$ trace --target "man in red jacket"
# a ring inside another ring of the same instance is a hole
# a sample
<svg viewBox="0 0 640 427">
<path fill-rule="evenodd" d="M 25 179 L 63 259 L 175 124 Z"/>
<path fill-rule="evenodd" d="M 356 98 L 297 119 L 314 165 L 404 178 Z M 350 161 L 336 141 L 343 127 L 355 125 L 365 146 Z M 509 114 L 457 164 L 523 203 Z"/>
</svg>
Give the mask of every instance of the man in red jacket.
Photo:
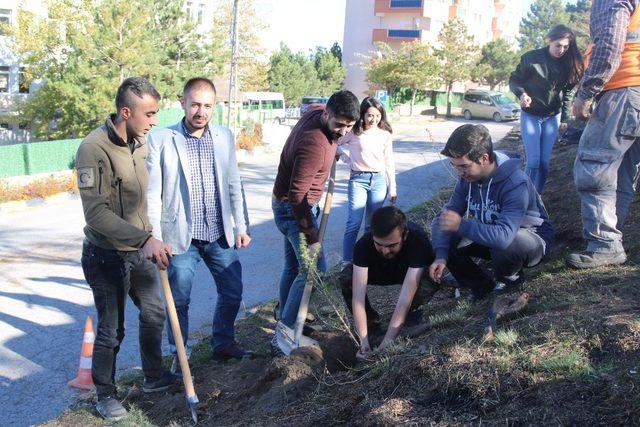
<svg viewBox="0 0 640 427">
<path fill-rule="evenodd" d="M 320 246 L 316 221 L 317 205 L 322 197 L 324 186 L 336 155 L 337 139 L 349 132 L 359 117 L 359 103 L 354 94 L 349 91 L 339 91 L 332 95 L 324 108 L 316 107 L 308 110 L 293 129 L 283 148 L 273 191 L 272 208 L 276 225 L 284 237 L 284 263 L 279 286 L 279 314 L 282 323 L 290 328 L 294 326 L 307 275 L 302 261 L 301 244 L 307 245 L 312 256 L 320 251 Z M 276 354 L 280 354 L 275 333 L 271 348 Z M 321 271 L 325 269 L 324 260 L 320 253 L 318 267 Z"/>
</svg>

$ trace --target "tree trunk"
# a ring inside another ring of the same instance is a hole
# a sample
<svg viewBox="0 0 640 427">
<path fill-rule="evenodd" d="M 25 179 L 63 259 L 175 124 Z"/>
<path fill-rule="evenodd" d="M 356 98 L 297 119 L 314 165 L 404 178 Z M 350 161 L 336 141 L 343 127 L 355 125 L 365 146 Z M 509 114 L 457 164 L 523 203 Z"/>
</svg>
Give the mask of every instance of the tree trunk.
<svg viewBox="0 0 640 427">
<path fill-rule="evenodd" d="M 447 86 L 447 106 L 446 117 L 451 117 L 451 100 L 452 84 L 454 83 L 449 83 Z"/>
<path fill-rule="evenodd" d="M 410 107 L 410 116 L 413 116 L 413 109 L 414 107 L 417 90 L 418 89 L 413 89 L 411 102 Z"/>
</svg>

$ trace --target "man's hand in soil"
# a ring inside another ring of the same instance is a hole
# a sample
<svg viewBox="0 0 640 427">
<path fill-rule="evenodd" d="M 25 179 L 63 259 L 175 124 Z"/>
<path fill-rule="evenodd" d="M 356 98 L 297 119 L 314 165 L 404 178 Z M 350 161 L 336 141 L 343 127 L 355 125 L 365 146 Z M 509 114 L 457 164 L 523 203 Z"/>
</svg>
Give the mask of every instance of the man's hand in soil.
<svg viewBox="0 0 640 427">
<path fill-rule="evenodd" d="M 362 342 L 359 350 L 356 354 L 356 359 L 359 360 L 369 360 L 372 356 L 372 351 L 368 342 L 368 339 L 365 339 L 363 343 Z"/>
<path fill-rule="evenodd" d="M 164 242 L 153 237 L 150 237 L 146 242 L 142 248 L 143 254 L 146 258 L 157 264 L 158 267 L 163 270 L 167 268 L 169 264 L 169 259 L 168 257 L 172 256 L 172 250 L 170 246 L 164 243 Z"/>
</svg>

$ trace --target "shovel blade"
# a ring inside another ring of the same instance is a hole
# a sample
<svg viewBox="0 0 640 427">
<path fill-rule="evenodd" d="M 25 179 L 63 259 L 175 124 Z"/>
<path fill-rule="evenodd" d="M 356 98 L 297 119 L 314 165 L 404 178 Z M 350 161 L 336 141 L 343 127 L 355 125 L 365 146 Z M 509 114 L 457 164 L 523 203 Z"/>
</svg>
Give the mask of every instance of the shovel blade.
<svg viewBox="0 0 640 427">
<path fill-rule="evenodd" d="M 315 340 L 302 334 L 297 345 L 294 339 L 295 331 L 282 323 L 283 322 L 278 322 L 276 326 L 276 332 L 277 344 L 280 350 L 286 355 L 290 355 L 293 350 L 300 347 L 319 346 L 319 343 Z"/>
</svg>

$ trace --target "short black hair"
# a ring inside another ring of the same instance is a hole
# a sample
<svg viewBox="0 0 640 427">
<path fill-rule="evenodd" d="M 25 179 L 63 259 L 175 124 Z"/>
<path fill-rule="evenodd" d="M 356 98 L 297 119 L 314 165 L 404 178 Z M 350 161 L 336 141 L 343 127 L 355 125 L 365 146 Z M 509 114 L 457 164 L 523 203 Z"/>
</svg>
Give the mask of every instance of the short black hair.
<svg viewBox="0 0 640 427">
<path fill-rule="evenodd" d="M 217 92 L 214 83 L 209 79 L 205 77 L 195 77 L 188 80 L 185 84 L 183 90 L 183 96 L 185 96 L 192 90 L 197 89 L 208 88 L 212 90 L 216 94 Z"/>
<path fill-rule="evenodd" d="M 159 93 L 151 83 L 146 79 L 142 77 L 131 77 L 124 80 L 119 87 L 115 99 L 116 108 L 119 113 L 121 108 L 126 107 L 132 108 L 133 104 L 133 99 L 132 94 L 141 99 L 144 95 L 149 95 L 159 101 L 161 97 Z"/>
<path fill-rule="evenodd" d="M 360 118 L 359 102 L 356 96 L 351 92 L 347 90 L 342 90 L 332 94 L 326 105 L 326 109 L 335 117 L 340 117 L 356 121 Z"/>
<path fill-rule="evenodd" d="M 378 237 L 385 237 L 389 235 L 397 228 L 399 228 L 402 235 L 404 235 L 407 223 L 407 218 L 403 211 L 394 206 L 387 206 L 376 209 L 374 212 L 371 219 L 371 231 L 373 236 Z"/>
<path fill-rule="evenodd" d="M 484 125 L 465 124 L 455 129 L 449 138 L 441 154 L 447 157 L 456 159 L 461 158 L 466 155 L 471 161 L 478 163 L 483 154 L 488 154 L 491 162 L 495 162 L 495 156 L 489 131 Z"/>
</svg>

